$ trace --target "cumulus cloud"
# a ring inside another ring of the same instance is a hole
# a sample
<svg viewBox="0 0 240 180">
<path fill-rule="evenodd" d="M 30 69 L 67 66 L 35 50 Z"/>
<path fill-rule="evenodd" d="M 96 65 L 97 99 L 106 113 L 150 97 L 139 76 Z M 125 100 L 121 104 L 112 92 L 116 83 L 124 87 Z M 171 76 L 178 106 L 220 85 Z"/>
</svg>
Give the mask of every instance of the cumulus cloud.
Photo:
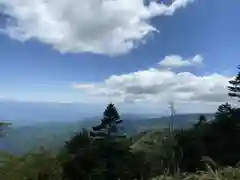
<svg viewBox="0 0 240 180">
<path fill-rule="evenodd" d="M 169 16 L 174 14 L 177 9 L 182 8 L 195 0 L 174 0 L 171 5 L 166 5 L 160 2 L 154 0 L 150 0 L 150 3 L 146 4 L 144 0 L 0 0 L 0 13 L 9 17 L 5 28 L 0 29 L 0 31 L 17 40 L 24 41 L 34 39 L 52 46 L 63 53 L 75 53 L 88 52 L 102 54 L 115 55 L 129 52 L 132 49 L 138 44 L 144 41 L 147 35 L 158 30 L 151 24 L 149 20 L 155 17 L 163 15 Z"/>
<path fill-rule="evenodd" d="M 100 83 L 93 84 L 78 84 L 73 87 L 86 93 L 88 96 L 102 98 L 102 100 L 109 100 L 118 102 L 137 103 L 143 102 L 152 103 L 167 103 L 171 101 L 182 103 L 214 103 L 218 104 L 229 100 L 227 94 L 228 90 L 227 89 L 228 81 L 233 78 L 216 73 L 200 76 L 194 74 L 190 72 L 179 72 L 177 73 L 169 69 L 150 68 L 150 69 L 143 70 L 131 73 L 119 75 L 115 75 L 111 76 Z M 91 87 L 86 89 L 89 85 Z M 197 57 L 192 59 L 198 59 Z"/>
<path fill-rule="evenodd" d="M 181 56 L 177 55 L 170 55 L 172 56 L 167 56 L 161 61 L 159 63 L 160 66 L 166 68 L 179 68 L 184 67 L 197 66 L 202 65 L 203 61 L 203 57 L 201 55 L 197 55 L 190 59 L 183 59 Z"/>
</svg>

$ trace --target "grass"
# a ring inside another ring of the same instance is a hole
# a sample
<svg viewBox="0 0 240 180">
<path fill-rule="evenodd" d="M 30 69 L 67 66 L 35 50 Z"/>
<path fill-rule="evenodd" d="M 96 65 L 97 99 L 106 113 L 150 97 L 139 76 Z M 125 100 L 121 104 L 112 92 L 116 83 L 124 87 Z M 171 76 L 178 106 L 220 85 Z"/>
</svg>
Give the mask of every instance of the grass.
<svg viewBox="0 0 240 180">
<path fill-rule="evenodd" d="M 151 180 L 240 180 L 240 168 L 227 167 L 219 170 L 218 171 L 214 171 L 211 167 L 207 165 L 207 170 L 205 171 L 199 171 L 196 173 L 182 173 L 184 174 L 177 173 L 173 176 L 162 175 L 157 177 Z"/>
</svg>

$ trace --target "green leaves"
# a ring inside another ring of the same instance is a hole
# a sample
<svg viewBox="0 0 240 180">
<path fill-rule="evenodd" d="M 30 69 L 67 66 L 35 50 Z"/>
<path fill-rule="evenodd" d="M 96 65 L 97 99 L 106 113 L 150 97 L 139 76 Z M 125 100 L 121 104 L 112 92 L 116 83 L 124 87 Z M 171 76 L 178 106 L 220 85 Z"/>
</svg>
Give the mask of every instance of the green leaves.
<svg viewBox="0 0 240 180">
<path fill-rule="evenodd" d="M 118 134 L 120 129 L 116 126 L 121 123 L 122 123 L 122 120 L 118 120 L 120 119 L 119 113 L 113 103 L 108 104 L 108 105 L 103 113 L 103 117 L 101 120 L 101 124 L 97 125 L 92 128 L 94 132 L 91 133 L 94 138 L 99 139 L 116 139 L 119 137 L 125 137 Z"/>
<path fill-rule="evenodd" d="M 33 153 L 29 153 L 22 156 L 13 156 L 6 153 L 5 154 L 1 154 L 2 165 L 0 167 L 0 179 L 3 180 L 61 180 L 62 176 L 62 172 L 60 164 L 57 159 L 55 155 L 50 152 L 43 150 L 41 150 L 41 151 Z"/>
<path fill-rule="evenodd" d="M 240 72 L 239 72 L 235 78 L 234 80 L 229 81 L 230 86 L 229 84 L 228 88 L 229 92 L 228 94 L 229 96 L 234 98 L 239 99 L 240 102 Z M 237 68 L 240 70 L 240 66 Z"/>
</svg>

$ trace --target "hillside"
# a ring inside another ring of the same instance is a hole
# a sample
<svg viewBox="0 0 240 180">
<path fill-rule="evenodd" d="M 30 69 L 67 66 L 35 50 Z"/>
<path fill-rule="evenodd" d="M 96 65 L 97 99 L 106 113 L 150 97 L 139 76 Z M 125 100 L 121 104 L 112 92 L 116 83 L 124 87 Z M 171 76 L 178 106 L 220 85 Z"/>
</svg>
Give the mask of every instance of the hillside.
<svg viewBox="0 0 240 180">
<path fill-rule="evenodd" d="M 1 138 L 0 148 L 14 154 L 19 154 L 32 150 L 37 149 L 41 146 L 45 147 L 52 150 L 56 150 L 60 148 L 63 144 L 63 142 L 67 140 L 77 132 L 81 130 L 82 128 L 91 129 L 91 127 L 99 123 L 99 117 L 93 117 L 91 118 L 83 119 L 82 121 L 66 122 L 50 122 L 38 123 L 33 125 L 13 127 L 13 128 L 9 130 L 8 135 L 2 139 Z M 129 115 L 125 114 L 121 116 L 123 120 L 124 119 L 122 127 L 125 132 L 129 135 L 134 135 L 140 132 L 156 129 L 160 129 L 168 126 L 169 122 L 169 117 L 151 118 L 142 117 L 137 115 Z M 176 115 L 173 119 L 174 126 L 182 128 L 190 127 L 198 118 L 199 114 L 183 114 L 179 115 Z M 210 113 L 205 115 L 210 119 L 212 116 Z"/>
</svg>

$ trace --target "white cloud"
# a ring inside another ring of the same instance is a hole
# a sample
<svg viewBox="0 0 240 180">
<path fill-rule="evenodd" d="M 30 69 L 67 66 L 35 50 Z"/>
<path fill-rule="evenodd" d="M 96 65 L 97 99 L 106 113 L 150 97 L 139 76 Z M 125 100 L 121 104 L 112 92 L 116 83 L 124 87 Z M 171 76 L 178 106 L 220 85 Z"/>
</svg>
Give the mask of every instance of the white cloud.
<svg viewBox="0 0 240 180">
<path fill-rule="evenodd" d="M 112 55 L 127 53 L 138 44 L 144 41 L 147 35 L 157 30 L 154 26 L 150 24 L 149 20 L 155 17 L 163 15 L 173 15 L 177 9 L 182 8 L 195 0 L 176 0 L 168 6 L 162 3 L 152 0 L 147 6 L 144 0 L 0 0 L 0 6 L 5 7 L 0 9 L 0 13 L 6 14 L 9 18 L 6 29 L 0 29 L 10 37 L 24 42 L 31 39 L 35 39 L 41 42 L 51 45 L 56 49 L 64 53 L 76 53 L 87 52 Z"/>
<path fill-rule="evenodd" d="M 194 103 L 205 104 L 213 104 L 218 105 L 223 102 L 229 101 L 227 88 L 228 82 L 232 77 L 225 76 L 220 74 L 216 73 L 200 76 L 194 74 L 190 72 L 181 72 L 177 73 L 169 69 L 150 68 L 150 69 L 135 72 L 121 75 L 115 75 L 111 76 L 100 83 L 96 83 L 92 89 L 92 85 L 87 89 L 84 87 L 88 87 L 88 84 L 81 84 L 80 85 L 73 87 L 87 94 L 85 95 L 93 101 L 95 96 L 100 100 L 108 102 L 111 101 L 115 102 L 136 103 L 134 104 L 143 103 L 152 104 L 157 103 L 166 104 L 171 101 L 174 101 L 178 103 L 190 104 Z M 189 105 L 190 108 L 194 108 L 190 105 Z"/>
<path fill-rule="evenodd" d="M 95 85 L 93 84 L 79 84 L 73 83 L 72 86 L 73 88 L 80 89 L 88 89 L 86 90 L 90 89 L 94 89 Z"/>
<path fill-rule="evenodd" d="M 198 64 L 202 64 L 204 59 L 203 58 L 201 55 L 197 55 L 193 57 L 192 62 L 193 63 Z"/>
<path fill-rule="evenodd" d="M 203 61 L 203 57 L 201 55 L 197 55 L 190 59 L 186 59 L 186 60 L 181 57 L 182 56 L 176 55 L 170 55 L 172 56 L 167 56 L 161 61 L 159 63 L 160 66 L 166 68 L 179 68 L 184 67 L 197 66 L 202 65 Z"/>
</svg>

